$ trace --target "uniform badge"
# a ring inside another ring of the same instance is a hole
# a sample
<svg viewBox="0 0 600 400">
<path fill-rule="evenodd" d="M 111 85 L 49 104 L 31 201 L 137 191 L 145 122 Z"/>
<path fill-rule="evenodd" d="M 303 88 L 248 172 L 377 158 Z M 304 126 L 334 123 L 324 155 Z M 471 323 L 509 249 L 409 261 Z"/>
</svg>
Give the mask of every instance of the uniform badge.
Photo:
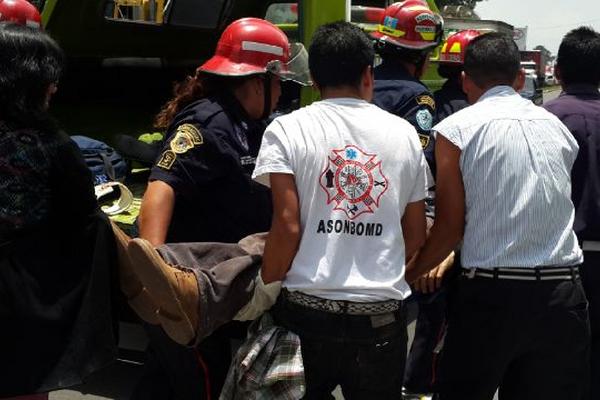
<svg viewBox="0 0 600 400">
<path fill-rule="evenodd" d="M 170 170 L 172 166 L 176 159 L 176 155 L 173 151 L 169 150 L 168 150 L 164 152 L 163 152 L 157 164 L 158 167 L 168 170 Z"/>
<path fill-rule="evenodd" d="M 424 105 L 428 106 L 433 109 L 435 109 L 435 101 L 431 96 L 427 95 L 421 95 L 416 98 L 416 101 L 418 105 Z"/>
<path fill-rule="evenodd" d="M 419 134 L 420 144 L 421 142 L 422 149 L 426 149 L 428 146 L 430 142 L 430 138 L 429 135 L 423 134 Z"/>
<path fill-rule="evenodd" d="M 369 154 L 354 145 L 348 145 L 343 149 L 333 150 L 328 158 L 328 163 L 320 177 L 320 185 L 327 195 L 327 204 L 334 203 L 334 210 L 344 211 L 349 219 L 353 219 L 364 213 L 373 213 L 379 206 L 381 196 L 387 190 L 388 182 L 382 171 L 381 163 L 375 154 Z"/>
<path fill-rule="evenodd" d="M 174 138 L 170 142 L 170 147 L 172 151 L 176 154 L 183 154 L 195 146 L 203 143 L 203 139 L 201 135 L 199 130 L 193 125 L 189 124 L 184 124 L 178 127 Z"/>
<path fill-rule="evenodd" d="M 199 145 L 203 144 L 203 138 L 200 131 L 195 125 L 191 124 L 182 124 L 182 125 L 178 127 L 177 132 L 181 132 L 191 138 L 194 145 Z"/>
<path fill-rule="evenodd" d="M 433 119 L 432 115 L 429 110 L 425 109 L 422 109 L 417 111 L 416 115 L 416 119 L 417 123 L 421 130 L 426 131 L 432 130 L 431 129 L 433 125 Z"/>
</svg>

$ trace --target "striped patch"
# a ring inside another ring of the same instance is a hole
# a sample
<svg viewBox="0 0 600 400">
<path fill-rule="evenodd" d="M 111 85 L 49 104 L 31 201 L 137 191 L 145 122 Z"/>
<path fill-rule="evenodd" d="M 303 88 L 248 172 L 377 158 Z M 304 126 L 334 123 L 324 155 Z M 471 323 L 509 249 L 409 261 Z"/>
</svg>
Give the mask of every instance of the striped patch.
<svg viewBox="0 0 600 400">
<path fill-rule="evenodd" d="M 242 41 L 242 48 L 243 50 L 260 52 L 265 53 L 271 54 L 279 56 L 283 56 L 284 49 L 278 46 L 270 45 L 258 42 L 248 41 Z"/>
</svg>

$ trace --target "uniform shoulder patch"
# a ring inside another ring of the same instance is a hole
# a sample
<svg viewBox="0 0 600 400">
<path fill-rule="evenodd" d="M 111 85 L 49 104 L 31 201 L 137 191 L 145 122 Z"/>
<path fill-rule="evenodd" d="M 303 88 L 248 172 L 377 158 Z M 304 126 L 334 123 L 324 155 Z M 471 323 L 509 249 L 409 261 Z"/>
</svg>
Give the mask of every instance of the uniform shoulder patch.
<svg viewBox="0 0 600 400">
<path fill-rule="evenodd" d="M 183 154 L 195 146 L 203 144 L 203 138 L 198 128 L 191 124 L 181 124 L 177 129 L 176 133 L 174 137 L 170 142 L 170 147 L 172 151 L 176 154 Z"/>
<path fill-rule="evenodd" d="M 419 134 L 420 144 L 421 142 L 422 149 L 426 149 L 428 146 L 430 142 L 430 136 L 425 134 Z"/>
<path fill-rule="evenodd" d="M 416 120 L 418 125 L 421 130 L 425 131 L 429 131 L 432 129 L 433 123 L 433 117 L 429 110 L 427 109 L 421 109 L 417 111 L 416 116 Z"/>
<path fill-rule="evenodd" d="M 426 105 L 432 108 L 433 109 L 435 109 L 435 102 L 434 98 L 429 95 L 421 95 L 416 98 L 416 101 L 418 105 Z"/>
<path fill-rule="evenodd" d="M 172 167 L 176 159 L 176 155 L 173 151 L 169 150 L 163 152 L 158 162 L 157 161 L 157 166 L 161 168 L 166 170 L 170 170 Z"/>
</svg>

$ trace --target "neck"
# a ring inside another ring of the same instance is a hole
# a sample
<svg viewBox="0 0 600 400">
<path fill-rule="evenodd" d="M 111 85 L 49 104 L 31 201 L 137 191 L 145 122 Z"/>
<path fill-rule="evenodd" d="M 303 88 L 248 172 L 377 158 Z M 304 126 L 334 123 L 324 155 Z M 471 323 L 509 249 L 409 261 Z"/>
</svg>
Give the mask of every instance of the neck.
<svg viewBox="0 0 600 400">
<path fill-rule="evenodd" d="M 321 97 L 323 100 L 337 98 L 354 98 L 358 99 L 367 100 L 361 93 L 359 89 L 351 87 L 344 86 L 342 87 L 326 87 L 320 89 Z"/>
<path fill-rule="evenodd" d="M 418 78 L 418 73 L 416 65 L 402 60 L 397 58 L 389 58 L 384 60 L 384 63 L 393 65 L 394 66 L 400 66 L 406 70 L 410 76 L 415 77 L 413 78 Z"/>
</svg>

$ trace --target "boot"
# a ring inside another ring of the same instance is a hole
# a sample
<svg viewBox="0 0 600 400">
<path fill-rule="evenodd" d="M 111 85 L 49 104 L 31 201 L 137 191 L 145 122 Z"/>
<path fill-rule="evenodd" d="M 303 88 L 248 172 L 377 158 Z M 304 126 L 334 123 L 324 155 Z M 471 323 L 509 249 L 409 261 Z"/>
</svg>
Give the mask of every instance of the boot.
<svg viewBox="0 0 600 400">
<path fill-rule="evenodd" d="M 133 270 L 131 262 L 127 253 L 127 247 L 131 238 L 122 231 L 115 223 L 111 221 L 111 225 L 115 238 L 119 268 L 119 277 L 121 290 L 125 295 L 130 306 L 140 318 L 149 323 L 154 325 L 159 324 L 157 314 L 158 308 L 156 304 L 142 284 Z"/>
<path fill-rule="evenodd" d="M 199 319 L 198 313 L 199 293 L 197 278 L 193 272 L 175 267 L 167 264 L 156 250 L 148 241 L 137 238 L 131 240 L 128 247 L 128 253 L 138 277 L 151 296 L 156 301 L 158 308 L 157 316 L 161 326 L 171 339 L 180 344 L 187 345 L 191 343 L 195 337 Z"/>
</svg>

